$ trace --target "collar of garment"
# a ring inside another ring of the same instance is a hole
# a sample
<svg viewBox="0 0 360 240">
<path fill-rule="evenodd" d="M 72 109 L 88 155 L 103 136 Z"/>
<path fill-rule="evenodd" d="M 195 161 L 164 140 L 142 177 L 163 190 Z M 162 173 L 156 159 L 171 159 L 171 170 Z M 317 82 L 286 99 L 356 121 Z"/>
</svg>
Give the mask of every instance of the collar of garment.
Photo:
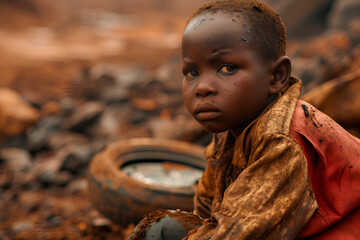
<svg viewBox="0 0 360 240">
<path fill-rule="evenodd" d="M 229 131 L 217 134 L 214 137 L 215 141 L 207 152 L 208 157 L 211 156 L 219 161 L 232 159 L 232 164 L 236 166 L 241 170 L 245 169 L 248 164 L 247 157 L 251 149 L 251 140 L 270 134 L 280 134 L 289 135 L 290 126 L 292 118 L 297 102 L 299 98 L 302 84 L 300 80 L 294 77 L 290 79 L 289 85 L 283 89 L 277 98 L 255 119 L 244 129 L 240 136 L 235 139 L 233 135 Z"/>
</svg>

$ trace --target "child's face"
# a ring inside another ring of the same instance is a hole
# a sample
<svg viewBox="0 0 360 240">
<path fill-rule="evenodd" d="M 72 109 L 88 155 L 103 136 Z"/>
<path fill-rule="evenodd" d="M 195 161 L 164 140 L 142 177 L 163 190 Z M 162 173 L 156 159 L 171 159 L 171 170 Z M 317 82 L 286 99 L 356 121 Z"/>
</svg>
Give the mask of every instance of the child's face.
<svg viewBox="0 0 360 240">
<path fill-rule="evenodd" d="M 182 86 L 184 101 L 188 110 L 197 121 L 207 130 L 211 132 L 219 132 L 230 130 L 235 135 L 239 135 L 246 126 L 261 113 L 268 103 L 271 74 L 271 63 L 260 58 L 253 49 L 252 41 L 247 22 L 240 16 L 233 17 L 220 11 L 212 14 L 208 13 L 198 16 L 191 20 L 184 31 L 182 45 L 182 70 L 184 74 Z"/>
</svg>

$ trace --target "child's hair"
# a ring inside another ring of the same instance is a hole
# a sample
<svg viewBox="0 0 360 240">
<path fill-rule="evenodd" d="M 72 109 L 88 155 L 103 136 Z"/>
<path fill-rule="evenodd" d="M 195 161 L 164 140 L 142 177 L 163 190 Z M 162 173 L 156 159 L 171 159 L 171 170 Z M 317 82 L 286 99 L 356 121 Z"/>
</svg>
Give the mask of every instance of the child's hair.
<svg viewBox="0 0 360 240">
<path fill-rule="evenodd" d="M 195 12 L 191 17 L 189 21 L 195 17 L 204 13 L 214 13 L 218 11 L 232 14 L 237 13 L 244 17 L 250 25 L 249 29 L 252 36 L 255 51 L 262 57 L 267 60 L 276 60 L 281 56 L 285 55 L 286 47 L 285 26 L 278 14 L 269 6 L 257 0 L 215 0 L 204 5 Z"/>
</svg>

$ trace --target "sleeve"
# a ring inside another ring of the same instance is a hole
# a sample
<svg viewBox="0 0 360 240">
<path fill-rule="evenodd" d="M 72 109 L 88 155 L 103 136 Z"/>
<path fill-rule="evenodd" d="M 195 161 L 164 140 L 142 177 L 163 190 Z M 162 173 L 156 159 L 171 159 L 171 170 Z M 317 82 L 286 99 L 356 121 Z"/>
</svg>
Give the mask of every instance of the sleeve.
<svg viewBox="0 0 360 240">
<path fill-rule="evenodd" d="M 307 161 L 300 147 L 290 137 L 280 134 L 259 138 L 251 148 L 251 154 L 248 160 L 248 165 L 230 185 L 225 190 L 223 199 L 217 211 L 212 213 L 211 218 L 207 219 L 204 223 L 189 239 L 283 239 L 295 239 L 297 235 L 313 214 L 317 207 L 316 201 L 312 191 L 307 168 Z"/>
<path fill-rule="evenodd" d="M 216 160 L 215 153 L 216 155 L 216 146 L 217 138 L 215 134 L 210 144 L 206 147 L 204 155 L 208 162 L 208 164 L 204 171 L 204 172 L 197 185 L 197 190 L 194 197 L 194 214 L 199 216 L 203 218 L 207 218 L 210 217 L 211 207 L 214 195 L 214 167 Z"/>
<path fill-rule="evenodd" d="M 195 193 L 194 200 L 194 214 L 199 216 L 203 218 L 207 218 L 210 217 L 211 207 L 214 195 L 214 188 L 213 190 L 214 182 L 213 184 L 214 178 L 214 170 L 208 165 L 205 170 L 203 174 L 203 175 L 199 181 L 197 188 L 197 192 Z"/>
</svg>

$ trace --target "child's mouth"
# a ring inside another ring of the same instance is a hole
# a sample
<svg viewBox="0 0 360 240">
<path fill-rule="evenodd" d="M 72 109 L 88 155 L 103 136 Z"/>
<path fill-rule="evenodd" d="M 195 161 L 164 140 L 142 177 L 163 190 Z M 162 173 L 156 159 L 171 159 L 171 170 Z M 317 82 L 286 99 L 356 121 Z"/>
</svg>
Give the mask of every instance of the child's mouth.
<svg viewBox="0 0 360 240">
<path fill-rule="evenodd" d="M 212 120 L 216 118 L 221 114 L 219 110 L 216 107 L 209 103 L 206 103 L 197 105 L 194 110 L 194 114 L 197 120 L 203 121 L 207 121 Z"/>
<path fill-rule="evenodd" d="M 207 121 L 215 119 L 220 115 L 220 112 L 201 112 L 197 114 L 196 113 L 196 118 L 201 121 Z"/>
</svg>

